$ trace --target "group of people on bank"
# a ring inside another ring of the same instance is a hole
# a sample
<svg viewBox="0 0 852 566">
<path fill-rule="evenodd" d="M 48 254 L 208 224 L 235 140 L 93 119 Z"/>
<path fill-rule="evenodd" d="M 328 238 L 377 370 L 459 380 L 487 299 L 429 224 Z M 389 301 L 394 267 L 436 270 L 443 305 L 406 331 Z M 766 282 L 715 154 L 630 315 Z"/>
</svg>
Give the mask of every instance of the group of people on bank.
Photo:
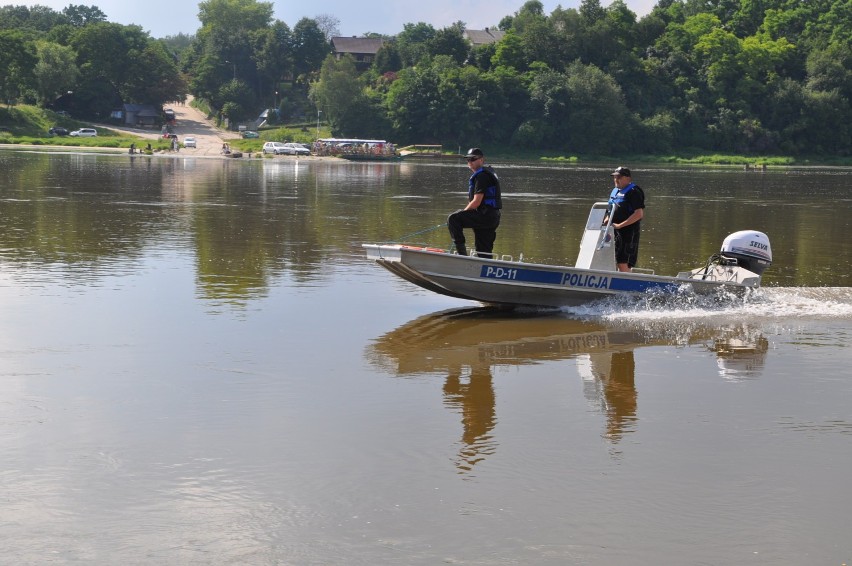
<svg viewBox="0 0 852 566">
<path fill-rule="evenodd" d="M 471 148 L 464 157 L 472 173 L 468 182 L 468 202 L 465 207 L 450 214 L 447 221 L 449 232 L 458 254 L 468 256 L 464 228 L 473 229 L 475 250 L 478 256 L 492 257 L 497 227 L 501 220 L 502 198 L 499 178 L 491 165 L 486 165 L 483 151 L 479 148 Z M 619 166 L 610 174 L 614 184 L 609 197 L 609 207 L 603 224 L 611 224 L 614 230 L 615 261 L 619 271 L 630 272 L 637 262 L 641 225 L 645 207 L 643 190 L 633 182 L 630 168 Z"/>
</svg>

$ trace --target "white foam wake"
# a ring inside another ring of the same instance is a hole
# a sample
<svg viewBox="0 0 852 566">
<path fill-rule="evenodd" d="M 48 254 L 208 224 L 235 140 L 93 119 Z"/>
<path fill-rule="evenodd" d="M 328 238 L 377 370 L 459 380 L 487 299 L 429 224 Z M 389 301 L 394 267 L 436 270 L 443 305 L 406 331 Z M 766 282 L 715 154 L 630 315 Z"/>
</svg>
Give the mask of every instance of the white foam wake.
<svg viewBox="0 0 852 566">
<path fill-rule="evenodd" d="M 777 287 L 752 290 L 742 297 L 724 293 L 716 295 L 698 296 L 688 292 L 676 294 L 649 294 L 638 300 L 630 297 L 615 297 L 579 307 L 567 307 L 561 310 L 571 316 L 609 321 L 627 320 L 636 321 L 655 321 L 687 319 L 699 319 L 718 322 L 723 320 L 808 318 L 817 319 L 852 320 L 852 288 L 848 287 Z"/>
</svg>

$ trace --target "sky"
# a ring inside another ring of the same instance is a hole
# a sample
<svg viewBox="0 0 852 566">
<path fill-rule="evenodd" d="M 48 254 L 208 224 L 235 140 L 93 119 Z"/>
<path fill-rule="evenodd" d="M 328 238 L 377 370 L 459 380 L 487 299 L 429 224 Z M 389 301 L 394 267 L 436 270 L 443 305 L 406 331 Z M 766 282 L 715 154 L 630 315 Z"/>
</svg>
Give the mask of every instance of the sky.
<svg viewBox="0 0 852 566">
<path fill-rule="evenodd" d="M 424 22 L 440 30 L 458 21 L 465 22 L 467 29 L 480 29 L 497 26 L 501 19 L 518 11 L 527 0 L 278 0 L 273 2 L 275 18 L 288 24 L 291 28 L 303 17 L 313 18 L 324 13 L 338 17 L 340 34 L 344 36 L 359 36 L 369 32 L 394 35 L 403 30 L 404 24 Z M 70 4 L 96 6 L 106 14 L 109 21 L 126 25 L 137 24 L 156 38 L 183 33 L 192 34 L 200 27 L 196 0 L 0 0 L 0 5 L 44 5 L 59 11 Z M 650 12 L 657 0 L 625 0 L 626 6 L 640 17 Z M 547 15 L 560 5 L 564 8 L 578 8 L 581 0 L 541 0 Z M 602 6 L 609 6 L 609 0 L 601 0 Z"/>
</svg>

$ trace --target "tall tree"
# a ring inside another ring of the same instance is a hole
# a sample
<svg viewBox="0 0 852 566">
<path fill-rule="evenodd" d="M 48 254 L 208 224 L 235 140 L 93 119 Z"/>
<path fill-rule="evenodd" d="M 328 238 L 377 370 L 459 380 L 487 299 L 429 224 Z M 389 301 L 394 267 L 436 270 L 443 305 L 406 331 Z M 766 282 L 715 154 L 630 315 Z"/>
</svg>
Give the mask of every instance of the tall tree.
<svg viewBox="0 0 852 566">
<path fill-rule="evenodd" d="M 69 4 L 62 12 L 67 18 L 70 24 L 75 27 L 83 27 L 90 24 L 102 22 L 107 22 L 107 15 L 95 5 L 89 6 Z"/>
<path fill-rule="evenodd" d="M 403 65 L 407 67 L 416 65 L 422 59 L 428 56 L 429 52 L 429 43 L 435 36 L 437 32 L 434 27 L 429 24 L 421 22 L 416 24 L 406 23 L 403 27 L 403 31 L 397 34 L 396 41 L 399 52 Z"/>
<path fill-rule="evenodd" d="M 457 22 L 451 26 L 437 31 L 434 36 L 428 43 L 430 55 L 435 56 L 440 55 L 444 55 L 448 56 L 458 64 L 464 64 L 468 58 L 470 51 L 470 46 L 463 36 L 465 26 L 463 22 Z"/>
<path fill-rule="evenodd" d="M 198 3 L 199 10 L 198 17 L 203 27 L 214 28 L 224 33 L 228 32 L 232 34 L 243 34 L 267 27 L 271 23 L 273 16 L 273 2 L 260 2 L 256 0 L 204 0 Z"/>
<path fill-rule="evenodd" d="M 33 69 L 37 61 L 35 48 L 32 43 L 26 40 L 20 31 L 0 31 L 0 98 L 8 104 L 16 100 L 34 82 Z"/>
<path fill-rule="evenodd" d="M 48 104 L 58 96 L 65 93 L 74 88 L 80 73 L 76 61 L 76 53 L 69 47 L 50 42 L 38 42 L 37 47 L 38 61 L 35 66 L 34 71 L 39 99 L 42 104 Z"/>
<path fill-rule="evenodd" d="M 273 92 L 277 89 L 280 82 L 287 76 L 292 74 L 294 66 L 293 36 L 288 24 L 276 20 L 268 29 L 257 32 L 257 40 L 254 50 L 254 58 L 258 71 Z"/>
<path fill-rule="evenodd" d="M 357 110 L 360 106 L 360 100 L 364 95 L 364 90 L 359 81 L 354 59 L 348 55 L 338 60 L 333 55 L 328 55 L 323 63 L 318 80 L 311 85 L 310 98 L 317 108 L 323 111 L 324 118 L 330 125 L 333 131 L 338 131 L 346 130 L 349 123 L 353 122 L 357 115 Z"/>
<path fill-rule="evenodd" d="M 384 43 L 377 53 L 372 65 L 376 70 L 378 74 L 383 74 L 389 72 L 394 72 L 398 71 L 403 67 L 401 58 L 396 43 L 392 41 L 389 41 Z"/>
<path fill-rule="evenodd" d="M 303 18 L 293 27 L 293 47 L 294 67 L 296 78 L 301 77 L 308 79 L 309 75 L 320 68 L 327 55 L 331 52 L 331 48 L 322 31 L 316 21 L 308 18 Z"/>
<path fill-rule="evenodd" d="M 37 4 L 31 7 L 10 5 L 0 6 L 0 29 L 11 29 L 33 31 L 43 34 L 57 26 L 69 23 L 68 18 L 63 14 L 48 7 Z"/>
<path fill-rule="evenodd" d="M 88 112 L 107 113 L 116 102 L 113 98 L 120 97 L 120 101 L 160 105 L 169 100 L 182 99 L 187 92 L 174 59 L 161 42 L 153 39 L 137 25 L 125 26 L 113 23 L 93 23 L 80 28 L 72 37 L 71 46 L 76 52 L 81 73 L 81 83 L 75 90 L 75 98 L 87 99 Z"/>
</svg>

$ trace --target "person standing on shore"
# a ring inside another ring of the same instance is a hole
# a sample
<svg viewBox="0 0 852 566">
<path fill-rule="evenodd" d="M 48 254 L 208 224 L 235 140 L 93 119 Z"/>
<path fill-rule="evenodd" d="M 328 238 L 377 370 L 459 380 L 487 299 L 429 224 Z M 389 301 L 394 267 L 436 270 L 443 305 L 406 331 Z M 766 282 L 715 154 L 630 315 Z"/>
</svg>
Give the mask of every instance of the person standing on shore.
<svg viewBox="0 0 852 566">
<path fill-rule="evenodd" d="M 626 167 L 620 166 L 611 173 L 615 186 L 611 192 L 609 200 L 609 208 L 603 223 L 608 223 L 611 214 L 615 240 L 615 256 L 618 271 L 630 272 L 637 262 L 641 227 L 645 206 L 643 190 L 633 182 L 630 169 Z"/>
<path fill-rule="evenodd" d="M 472 172 L 468 185 L 468 204 L 464 209 L 458 210 L 449 215 L 447 222 L 450 235 L 459 255 L 467 255 L 466 242 L 463 228 L 473 228 L 475 239 L 475 250 L 477 254 L 491 256 L 496 235 L 496 230 L 500 223 L 502 204 L 500 182 L 492 167 L 484 163 L 484 154 L 480 148 L 471 148 L 465 157 L 469 168 Z"/>
</svg>

